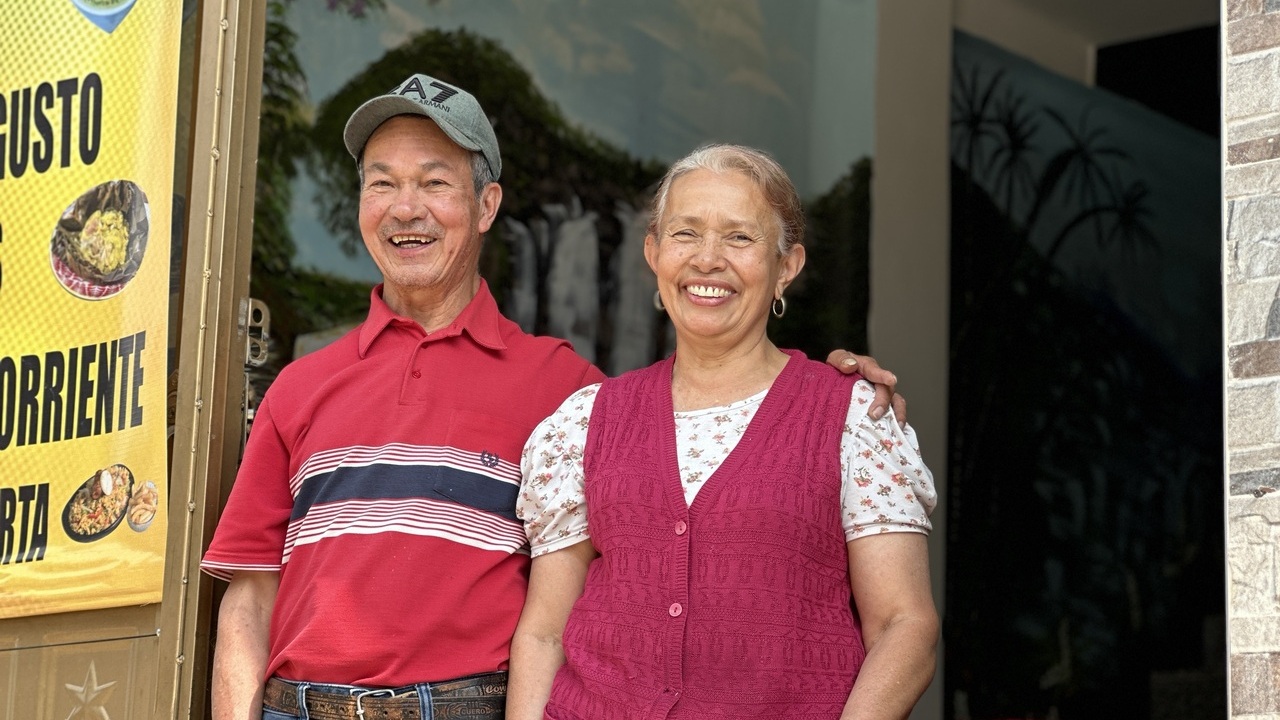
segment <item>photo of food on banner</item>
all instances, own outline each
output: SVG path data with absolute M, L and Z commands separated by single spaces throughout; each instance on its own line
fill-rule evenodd
M 146 248 L 149 230 L 149 208 L 145 194 L 137 184 L 124 179 L 109 181 L 95 186 L 78 197 L 61 215 L 52 236 L 50 257 L 54 275 L 67 291 L 80 298 L 93 300 L 110 297 L 120 292 L 139 270 Z
M 143 532 L 149 527 L 158 510 L 159 496 L 156 484 L 150 480 L 137 484 L 129 468 L 121 464 L 113 464 L 94 473 L 77 488 L 63 511 L 63 527 L 69 538 L 79 542 L 91 542 L 107 536 L 124 520 L 135 532 Z

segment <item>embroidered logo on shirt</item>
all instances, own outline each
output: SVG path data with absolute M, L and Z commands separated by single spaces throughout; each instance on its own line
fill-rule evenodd
M 497 466 L 500 460 L 500 458 L 495 454 L 488 451 L 484 451 L 480 453 L 480 463 L 486 467 L 492 468 Z

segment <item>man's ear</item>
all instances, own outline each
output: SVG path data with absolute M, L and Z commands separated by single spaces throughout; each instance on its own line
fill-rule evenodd
M 502 198 L 502 187 L 497 183 L 489 183 L 481 192 L 479 199 L 481 211 L 478 225 L 480 234 L 487 232 L 495 220 Z

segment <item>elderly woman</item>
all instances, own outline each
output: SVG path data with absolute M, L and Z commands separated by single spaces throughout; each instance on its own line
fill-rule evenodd
M 873 386 L 772 344 L 766 334 L 767 317 L 785 313 L 784 292 L 804 265 L 802 207 L 782 167 L 758 150 L 715 144 L 699 149 L 670 168 L 656 195 L 644 251 L 677 334 L 673 358 L 578 391 L 536 429 L 525 448 L 519 512 L 534 554 L 528 596 L 513 642 L 507 717 L 568 719 L 637 718 L 905 718 L 932 678 L 938 630 L 927 570 L 926 534 L 936 494 L 912 432 L 889 414 L 875 422 L 867 416 Z

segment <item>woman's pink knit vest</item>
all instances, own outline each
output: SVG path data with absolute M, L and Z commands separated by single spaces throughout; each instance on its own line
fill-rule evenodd
M 841 520 L 840 442 L 854 379 L 794 352 L 737 446 L 687 507 L 678 471 L 671 400 L 672 359 L 603 383 L 595 402 L 584 459 L 591 539 L 601 556 L 590 565 L 584 593 L 572 610 L 563 638 L 566 663 L 557 675 L 546 714 L 558 720 L 666 718 L 838 718 L 865 655 L 859 624 L 851 609 L 847 551 Z

